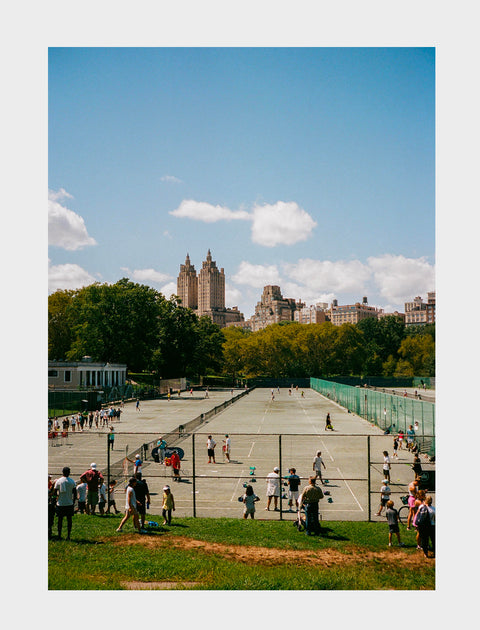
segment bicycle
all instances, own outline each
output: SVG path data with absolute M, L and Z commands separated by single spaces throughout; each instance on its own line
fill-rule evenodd
M 409 509 L 410 509 L 408 505 L 408 495 L 406 496 L 401 496 L 400 498 L 403 504 L 402 507 L 399 508 L 398 513 L 399 520 L 402 524 L 406 524 L 408 517 Z

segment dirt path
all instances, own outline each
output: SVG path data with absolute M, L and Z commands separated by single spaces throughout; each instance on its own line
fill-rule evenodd
M 346 554 L 333 549 L 303 550 L 294 550 L 215 543 L 192 539 L 180 536 L 143 537 L 134 534 L 124 536 L 115 543 L 122 546 L 140 545 L 154 549 L 161 549 L 165 547 L 187 550 L 197 550 L 203 553 L 218 555 L 248 564 L 271 566 L 287 565 L 331 567 L 337 565 L 349 565 L 367 563 L 374 561 L 391 564 L 395 564 L 399 562 L 404 566 L 415 567 L 424 566 L 426 562 L 435 562 L 435 559 L 426 560 L 421 552 L 410 554 L 397 547 L 389 548 L 384 551 L 369 551 L 357 546 L 352 545 L 345 549 Z

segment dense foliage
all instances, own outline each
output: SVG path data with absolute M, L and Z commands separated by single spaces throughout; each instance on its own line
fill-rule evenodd
M 224 370 L 233 376 L 243 374 L 249 377 L 263 375 L 277 378 L 288 377 L 375 376 L 435 376 L 435 353 L 434 326 L 423 326 L 411 330 L 407 328 L 401 318 L 396 316 L 387 316 L 380 319 L 366 319 L 355 325 L 347 323 L 339 326 L 329 323 L 303 325 L 293 322 L 269 326 L 265 329 L 251 334 L 231 328 L 224 330 Z
M 208 317 L 199 318 L 189 309 L 183 308 L 175 298 L 167 299 L 155 289 L 134 283 L 125 278 L 112 285 L 96 283 L 75 291 L 59 291 L 49 296 L 49 359 L 79 361 L 84 356 L 90 356 L 95 361 L 126 363 L 129 371 L 138 372 L 147 370 L 156 372 L 160 378 L 201 375 L 210 370 L 218 370 L 221 366 L 223 336 L 218 326 L 213 325 Z
M 162 378 L 187 377 L 222 373 L 233 378 L 263 376 L 276 377 L 389 376 L 435 376 L 435 325 L 407 328 L 400 317 L 387 316 L 380 319 L 368 318 L 355 325 L 347 323 L 337 327 L 330 323 L 304 325 L 293 322 L 283 322 L 254 333 L 237 328 L 221 329 L 206 316 L 198 318 L 194 312 L 182 306 L 176 297 L 167 299 L 155 289 L 134 283 L 125 278 L 112 285 L 96 283 L 75 291 L 58 291 L 49 296 L 49 358 L 53 360 L 79 360 L 86 355 L 97 361 L 126 363 L 131 372 L 152 371 Z

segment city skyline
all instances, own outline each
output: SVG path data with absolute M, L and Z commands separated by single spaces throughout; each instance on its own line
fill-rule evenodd
M 80 287 L 93 282 L 114 282 L 123 277 L 154 287 L 169 297 L 176 292 L 177 269 L 187 253 L 198 266 L 208 250 L 225 271 L 226 308 L 237 306 L 248 320 L 265 285 L 280 285 L 283 295 L 311 304 L 323 302 L 355 303 L 367 295 L 370 304 L 389 311 L 402 310 L 404 302 L 435 290 L 435 58 L 433 48 L 157 48 L 52 48 L 49 52 L 49 291 Z

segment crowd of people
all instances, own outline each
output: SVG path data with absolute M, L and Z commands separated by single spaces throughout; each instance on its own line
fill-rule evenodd
M 84 430 L 99 429 L 110 427 L 113 421 L 120 421 L 122 411 L 121 407 L 116 407 L 110 406 L 109 408 L 86 412 L 81 412 L 64 417 L 60 420 L 57 416 L 48 419 L 48 432 L 83 432 Z

